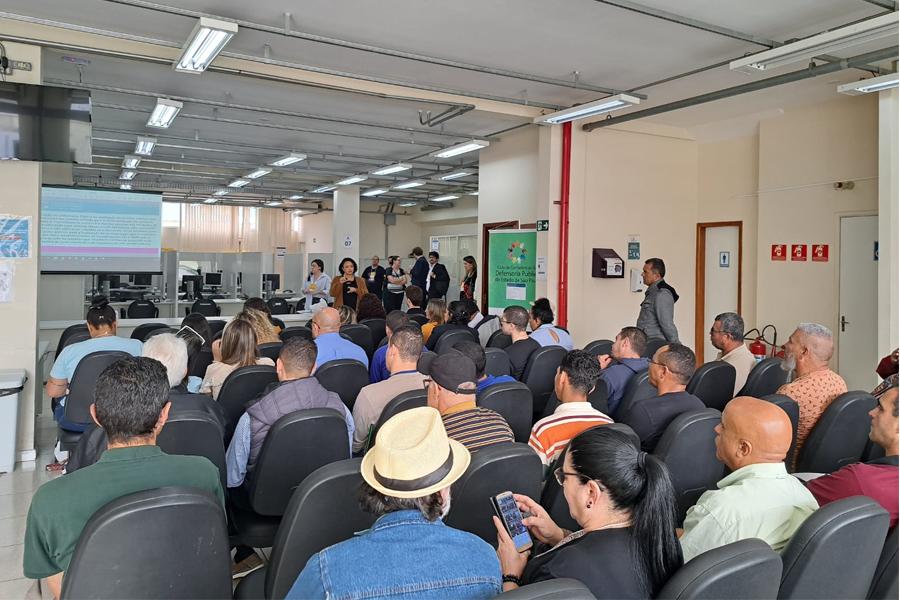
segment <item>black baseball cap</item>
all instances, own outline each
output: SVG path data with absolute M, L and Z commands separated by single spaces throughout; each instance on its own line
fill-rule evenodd
M 431 379 L 442 387 L 454 393 L 465 394 L 475 394 L 476 370 L 474 363 L 466 356 L 457 350 L 451 350 L 434 358 L 430 366 L 429 373 Z M 470 383 L 471 387 L 460 389 L 461 384 Z

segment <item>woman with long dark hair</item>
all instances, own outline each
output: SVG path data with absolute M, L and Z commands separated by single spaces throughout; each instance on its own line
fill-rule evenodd
M 637 448 L 627 434 L 605 426 L 599 426 L 580 433 L 571 441 L 562 465 L 553 472 L 563 489 L 571 515 L 582 528 L 575 532 L 565 531 L 554 523 L 544 508 L 527 496 L 515 495 L 520 511 L 532 514 L 523 520 L 533 539 L 544 547 L 534 547 L 529 560 L 529 553 L 519 553 L 499 519 L 493 518 L 498 531 L 498 553 L 504 577 L 504 591 L 526 584 L 556 578 L 574 578 L 584 583 L 597 598 L 654 598 L 663 585 L 683 563 L 681 548 L 676 535 L 675 495 L 667 469 L 658 459 Z
M 368 293 L 368 290 L 364 279 L 355 275 L 358 269 L 357 262 L 353 259 L 348 257 L 343 259 L 340 264 L 341 277 L 335 277 L 332 281 L 329 293 L 334 299 L 334 307 L 338 308 L 344 304 L 356 310 L 358 309 L 358 302 L 361 297 Z
M 426 346 L 428 350 L 435 351 L 438 342 L 441 336 L 448 331 L 456 329 L 465 331 L 471 335 L 472 341 L 478 342 L 477 334 L 472 329 L 468 327 L 468 323 L 472 315 L 470 311 L 470 303 L 462 301 L 453 301 L 449 303 L 447 311 L 447 322 L 434 327 L 428 339 Z
M 463 258 L 463 264 L 465 272 L 460 284 L 460 300 L 469 299 L 474 300 L 475 287 L 477 280 L 477 263 L 475 257 L 468 255 Z

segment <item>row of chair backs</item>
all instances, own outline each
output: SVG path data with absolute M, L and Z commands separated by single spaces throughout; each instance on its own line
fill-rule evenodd
M 311 330 L 302 326 L 292 326 L 284 329 L 280 334 L 280 339 L 285 343 L 294 337 L 302 337 L 312 342 L 313 338 Z
M 224 412 L 226 419 L 225 441 L 226 445 L 229 443 L 238 420 L 244 412 L 247 404 L 263 392 L 269 384 L 277 382 L 276 368 L 268 365 L 251 365 L 244 367 L 238 368 L 227 376 L 221 387 L 217 400 Z
M 196 300 L 187 311 L 187 314 L 196 312 L 208 317 L 215 317 L 221 315 L 221 307 L 218 307 L 214 300 L 207 298 Z
M 421 327 L 428 323 L 428 319 L 426 315 L 420 314 L 408 314 L 409 319 L 417 324 Z
M 90 337 L 86 323 L 80 323 L 66 327 L 61 334 L 57 345 L 55 357 L 58 357 L 64 348 L 69 345 L 90 339 Z
M 586 352 L 594 356 L 609 355 L 613 344 L 613 340 L 603 339 L 595 340 L 587 344 L 583 349 Z
M 227 323 L 224 319 L 209 319 L 208 322 L 213 338 L 214 339 L 222 333 Z
M 743 388 L 739 391 L 738 396 L 748 396 L 759 398 L 776 393 L 779 388 L 787 381 L 788 372 L 783 369 L 781 360 L 773 357 L 765 359 L 757 363 L 750 372 Z
M 522 380 L 532 391 L 533 399 L 533 417 L 535 421 L 542 414 L 550 396 L 554 389 L 554 383 L 556 372 L 567 352 L 563 347 L 553 345 L 542 347 L 534 351 L 529 358 L 523 373 Z
M 489 375 L 496 376 L 511 375 L 511 364 L 508 355 L 502 349 L 494 348 L 486 348 L 485 351 L 486 360 L 485 373 Z
M 452 350 L 455 344 L 464 341 L 473 341 L 478 343 L 478 338 L 473 329 L 452 329 L 443 333 L 439 339 L 435 347 L 436 354 L 442 354 Z
M 97 381 L 100 375 L 108 366 L 121 359 L 129 357 L 127 352 L 106 350 L 90 353 L 81 359 L 75 369 L 69 388 L 65 406 L 65 417 L 69 422 L 86 424 L 93 423 L 89 408 L 94 401 L 95 392 Z
M 271 298 L 267 301 L 267 305 L 272 315 L 290 314 L 292 312 L 290 303 L 285 298 Z
M 365 326 L 370 330 L 372 339 L 373 348 L 378 348 L 381 342 L 386 336 L 386 322 L 384 318 L 368 318 L 370 319 L 365 319 L 359 322 L 359 325 Z
M 701 365 L 694 373 L 687 385 L 686 391 L 698 397 L 707 407 L 722 411 L 727 403 L 733 398 L 736 370 L 732 365 L 724 361 L 714 361 Z
M 493 348 L 504 349 L 512 344 L 512 340 L 510 336 L 502 332 L 499 328 L 490 335 L 486 344 L 485 343 L 486 348 Z
M 281 350 L 283 346 L 283 342 L 269 342 L 267 343 L 259 344 L 257 347 L 258 354 L 262 357 L 268 358 L 275 362 L 278 358 Z
M 126 317 L 130 319 L 134 319 L 159 318 L 159 309 L 157 305 L 151 301 L 141 299 L 143 300 L 136 300 L 130 303 L 126 311 Z
M 366 352 L 367 357 L 371 360 L 374 353 L 375 345 L 373 338 L 371 329 L 365 325 L 359 324 L 342 325 L 339 329 L 341 336 L 359 346 Z
M 658 395 L 658 390 L 649 382 L 649 373 L 648 368 L 637 372 L 631 377 L 626 385 L 623 395 L 614 417 L 620 417 L 627 414 L 632 404 L 638 400 L 654 397 Z
M 509 382 L 492 385 L 477 395 L 477 405 L 495 411 L 504 418 L 512 430 L 516 442 L 527 443 L 529 439 L 532 425 L 532 394 L 530 389 L 524 384 L 520 382 Z
M 155 332 L 175 332 L 169 326 L 163 323 L 144 323 L 135 327 L 131 334 L 130 338 L 138 340 L 142 342 L 146 341 Z
M 361 389 L 369 384 L 369 371 L 361 362 L 351 359 L 336 359 L 323 364 L 316 370 L 315 375 L 321 385 L 328 390 L 337 393 L 348 409 L 352 411 L 357 397 Z
M 877 402 L 872 395 L 863 391 L 849 391 L 835 398 L 825 410 L 807 438 L 797 457 L 796 472 L 830 473 L 850 464 L 858 462 L 865 452 L 871 420 L 868 414 L 875 406 Z

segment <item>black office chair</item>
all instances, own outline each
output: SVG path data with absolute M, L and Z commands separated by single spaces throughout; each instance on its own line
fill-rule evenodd
M 309 559 L 316 553 L 327 547 L 352 538 L 355 532 L 367 529 L 374 523 L 376 515 L 361 510 L 357 497 L 362 480 L 360 472 L 361 459 L 348 459 L 331 463 L 321 467 L 306 477 L 293 493 L 275 537 L 269 562 L 265 567 L 249 574 L 240 583 L 235 591 L 235 598 L 240 600 L 284 598 Z
M 503 443 L 485 447 L 472 454 L 470 465 L 464 474 L 451 487 L 452 501 L 450 511 L 445 521 L 447 525 L 475 534 L 496 548 L 497 533 L 492 518 L 494 514 L 490 498 L 506 491 L 523 494 L 535 499 L 540 493 L 543 467 L 536 453 L 527 444 L 513 443 Z
M 532 353 L 524 370 L 522 381 L 531 389 L 533 397 L 533 416 L 535 420 L 543 413 L 550 395 L 553 391 L 556 372 L 567 352 L 563 347 L 552 345 L 539 348 Z
M 782 570 L 782 561 L 769 545 L 760 539 L 750 538 L 725 545 L 700 554 L 688 562 L 670 578 L 656 596 L 657 600 L 691 600 L 728 598 L 755 599 L 770 599 L 776 597 Z
M 200 410 L 182 412 L 170 416 L 164 425 L 157 438 L 156 445 L 165 453 L 175 455 L 182 455 L 203 456 L 219 469 L 223 490 L 226 489 L 227 477 L 227 472 L 223 439 L 224 433 L 218 422 L 209 414 Z
M 360 362 L 350 359 L 338 359 L 326 362 L 316 369 L 315 376 L 324 388 L 338 394 L 346 406 L 352 411 L 357 397 L 361 389 L 370 383 L 368 369 Z
M 440 355 L 453 349 L 454 344 L 464 341 L 472 341 L 479 344 L 478 337 L 471 328 L 450 330 L 443 333 L 438 340 L 435 346 L 435 352 Z
M 143 342 L 148 337 L 149 333 L 156 329 L 163 329 L 170 330 L 169 326 L 163 323 L 144 323 L 146 324 L 141 324 L 134 328 L 130 336 L 130 339 L 135 339 Z
M 224 511 L 216 498 L 199 490 L 185 487 L 163 487 L 127 495 L 105 505 L 94 514 L 83 529 L 62 582 L 61 599 L 99 599 L 144 598 L 150 599 L 191 598 L 212 600 L 231 597 L 231 559 Z
M 65 419 L 70 422 L 85 425 L 94 423 L 89 408 L 94 401 L 95 391 L 97 380 L 100 375 L 107 367 L 121 359 L 129 357 L 128 353 L 120 351 L 98 351 L 86 355 L 79 361 L 73 374 L 72 380 L 69 384 L 69 390 L 64 408 Z M 61 445 L 61 450 L 68 451 L 74 450 L 83 432 L 70 431 L 58 426 L 58 438 Z
M 368 318 L 370 319 L 365 319 L 359 322 L 359 325 L 367 326 L 370 330 L 372 338 L 373 347 L 377 348 L 386 336 L 386 323 L 384 318 Z
M 222 333 L 227 323 L 225 320 L 219 319 L 209 319 L 208 322 L 213 338 Z M 207 343 L 211 343 L 208 340 Z
M 189 376 L 193 376 L 201 378 L 205 377 L 206 370 L 213 361 L 213 357 L 211 349 L 205 346 L 204 346 L 195 354 L 189 359 L 188 372 Z
M 686 391 L 700 398 L 707 407 L 722 411 L 727 403 L 733 398 L 736 372 L 732 365 L 724 361 L 712 361 L 699 367 L 689 381 L 687 386 Z
M 430 375 L 430 367 L 432 362 L 438 355 L 432 352 L 423 352 L 417 362 L 417 371 L 426 375 Z
M 900 593 L 900 587 L 898 587 L 898 529 L 896 525 L 889 533 L 884 544 L 869 591 L 867 600 L 892 600 L 897 598 Z
M 862 496 L 855 496 L 827 504 L 808 517 L 800 526 L 782 551 L 783 572 L 778 595 L 778 600 L 788 600 L 816 598 L 866 598 L 882 551 L 880 540 L 885 540 L 889 523 L 889 514 L 874 501 Z
M 529 439 L 532 425 L 532 394 L 528 386 L 520 382 L 510 382 L 492 385 L 477 395 L 477 405 L 493 410 L 501 415 L 509 425 L 512 430 L 516 442 L 527 443 Z
M 792 441 L 785 459 L 785 465 L 792 465 L 794 461 L 795 448 L 797 439 L 797 433 L 799 422 L 799 406 L 794 400 L 787 396 L 778 394 L 772 394 L 761 397 L 762 399 L 777 405 L 785 411 L 791 421 L 792 433 Z
M 745 384 L 738 394 L 738 396 L 748 396 L 759 398 L 776 393 L 777 391 L 787 380 L 789 373 L 782 368 L 782 361 L 777 358 L 766 358 L 756 364 L 751 370 Z
M 367 326 L 358 324 L 342 325 L 339 330 L 342 336 L 349 338 L 354 343 L 364 349 L 368 358 L 371 360 L 375 347 L 373 342 L 371 330 Z
M 505 600 L 596 600 L 596 598 L 584 584 L 577 580 L 566 578 L 558 578 L 525 585 L 503 593 L 496 597 Z
M 283 330 L 280 335 L 280 339 L 285 343 L 293 337 L 302 337 L 312 342 L 313 338 L 311 330 L 301 326 L 291 326 L 293 327 L 288 327 Z
M 408 314 L 410 321 L 417 323 L 421 327 L 428 323 L 428 317 L 422 314 Z
M 502 332 L 499 328 L 490 335 L 486 344 L 485 345 L 486 348 L 493 348 L 504 349 L 508 347 L 512 344 L 512 340 L 510 336 Z
M 216 400 L 222 408 L 226 418 L 226 425 L 224 441 L 227 448 L 237 422 L 244 412 L 247 404 L 262 394 L 268 385 L 278 381 L 275 368 L 267 365 L 252 365 L 241 367 L 230 373 L 223 383 Z
M 271 547 L 280 521 L 295 488 L 301 484 L 307 476 L 324 465 L 350 458 L 350 450 L 345 417 L 332 408 L 299 410 L 279 418 L 266 435 L 254 469 L 249 472 L 243 486 L 230 490 L 235 497 L 232 506 L 233 523 L 236 531 L 235 540 L 242 544 L 257 548 Z
M 424 388 L 420 390 L 416 389 L 401 393 L 387 403 L 368 437 L 366 452 L 375 442 L 377 434 L 381 427 L 392 417 L 401 412 L 414 408 L 427 406 L 427 393 Z
M 647 340 L 647 344 L 643 353 L 642 352 L 642 357 L 646 358 L 651 359 L 659 348 L 668 344 L 669 343 L 666 339 L 662 338 L 650 338 Z
M 186 312 L 188 314 L 196 312 L 208 317 L 221 316 L 221 307 L 217 306 L 214 300 L 210 299 L 197 299 Z
M 715 433 L 714 429 L 721 421 L 721 413 L 714 409 L 707 408 L 679 414 L 668 426 L 658 442 L 653 454 L 667 466 L 676 495 L 678 524 L 683 522 L 687 510 L 696 503 L 698 499 L 705 491 L 715 489 L 718 481 L 723 477 L 725 472 L 723 464 L 716 459 Z
M 649 381 L 649 371 L 645 369 L 637 372 L 631 376 L 624 390 L 622 399 L 615 414 L 610 416 L 617 418 L 626 415 L 631 406 L 635 401 L 654 397 L 658 395 L 658 391 Z
M 611 348 L 614 342 L 612 340 L 604 339 L 598 339 L 600 340 L 595 340 L 589 343 L 584 347 L 584 351 L 592 355 L 596 356 L 605 355 L 603 354 L 609 355 L 611 351 Z
M 76 335 L 79 341 L 83 341 L 90 338 L 86 323 L 79 323 L 66 327 L 63 331 L 60 336 L 54 356 L 58 357 L 64 348 L 71 343 L 78 343 L 69 339 Z
M 127 308 L 126 317 L 130 319 L 136 319 L 159 318 L 159 308 L 152 302 L 148 300 L 136 300 L 131 302 Z
M 260 344 L 257 346 L 257 350 L 260 357 L 265 357 L 271 359 L 274 363 L 278 358 L 283 346 L 283 342 L 270 342 L 268 343 Z
M 863 391 L 849 391 L 839 396 L 829 404 L 799 450 L 795 472 L 831 473 L 845 466 L 859 461 L 865 449 L 871 422 L 868 412 L 874 408 L 877 402 L 871 395 Z
M 267 302 L 271 315 L 276 315 L 291 314 L 291 307 L 288 301 L 282 298 L 270 298 Z
M 485 373 L 495 376 L 511 375 L 511 366 L 508 356 L 504 350 L 496 348 L 486 348 L 485 351 L 486 360 Z

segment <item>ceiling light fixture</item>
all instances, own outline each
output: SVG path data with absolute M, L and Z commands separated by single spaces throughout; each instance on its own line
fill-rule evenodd
M 236 179 L 228 184 L 228 187 L 236 188 L 240 188 L 245 186 L 251 182 L 247 179 Z
M 125 169 L 121 171 L 119 178 L 121 180 L 133 180 L 138 172 L 136 170 Z
M 413 188 L 425 185 L 426 182 L 422 180 L 410 180 L 398 184 L 393 186 L 393 189 L 397 190 L 401 190 Z
M 812 36 L 765 51 L 750 55 L 734 61 L 729 64 L 730 69 L 750 73 L 758 73 L 810 59 L 814 57 L 886 38 L 896 39 L 898 32 L 898 12 L 891 13 Z
M 258 168 L 244 177 L 251 179 L 257 179 L 262 177 L 272 172 L 272 169 L 266 168 Z
M 343 186 L 352 185 L 364 181 L 368 179 L 368 175 L 355 175 L 350 177 L 343 179 L 337 182 L 336 185 Z
M 207 17 L 200 17 L 193 30 L 184 45 L 180 56 L 173 66 L 176 71 L 199 74 L 206 70 L 208 66 L 237 32 L 238 28 L 236 23 L 224 21 Z
M 147 156 L 151 155 L 155 146 L 157 143 L 157 138 L 146 136 L 138 136 L 135 146 L 134 153 L 138 155 Z
M 415 202 L 407 202 L 399 204 L 400 207 L 402 207 L 406 208 L 415 206 L 418 204 Z
M 122 162 L 122 167 L 128 169 L 136 169 L 141 161 L 141 157 L 134 155 L 125 155 Z
M 335 190 L 337 186 L 331 185 L 325 185 L 317 188 L 313 190 L 313 193 L 324 193 Z
M 223 196 L 228 194 L 230 192 L 227 190 L 218 190 L 213 193 L 214 196 Z
M 269 207 L 275 207 L 282 206 L 283 203 L 279 201 L 269 201 L 264 204 L 264 206 Z
M 166 128 L 170 127 L 175 118 L 183 107 L 183 103 L 181 102 L 164 98 L 157 98 L 157 102 L 146 124 L 147 127 L 160 128 Z
M 538 117 L 532 121 L 536 124 L 558 124 L 586 118 L 628 107 L 637 105 L 641 102 L 639 98 L 626 94 L 620 94 L 612 96 Z
M 289 200 L 298 200 L 303 199 L 304 196 L 302 195 L 296 194 L 288 197 Z
M 449 195 L 444 195 L 432 198 L 431 197 L 431 201 L 436 202 L 443 202 L 451 200 L 458 199 L 459 197 L 458 195 L 448 194 Z
M 458 171 L 450 173 L 440 176 L 440 180 L 447 181 L 452 180 L 467 176 L 472 174 L 472 172 L 463 170 L 464 171 Z
M 219 201 L 217 200 L 219 199 L 210 197 L 204 200 L 203 199 L 203 203 L 208 204 L 213 204 Z
M 290 165 L 301 161 L 307 158 L 306 154 L 292 152 L 272 162 L 268 163 L 269 165 L 279 167 L 285 167 Z
M 389 190 L 386 188 L 376 188 L 366 191 L 361 195 L 367 197 L 372 197 L 380 195 L 388 192 Z
M 403 163 L 399 163 L 385 167 L 384 167 L 371 171 L 371 175 L 381 176 L 393 174 L 411 169 L 412 165 L 407 164 Z
M 898 72 L 886 75 L 862 80 L 838 86 L 837 91 L 840 93 L 850 95 L 859 95 L 877 92 L 898 87 Z
M 431 156 L 438 158 L 449 158 L 473 151 L 479 150 L 490 145 L 487 140 L 473 139 L 472 140 L 459 144 L 431 153 Z
M 120 189 L 123 190 L 130 190 L 132 189 L 132 185 L 129 183 L 124 183 L 120 184 Z
M 479 196 L 479 191 L 477 190 L 473 192 L 469 192 L 467 195 L 475 196 Z

